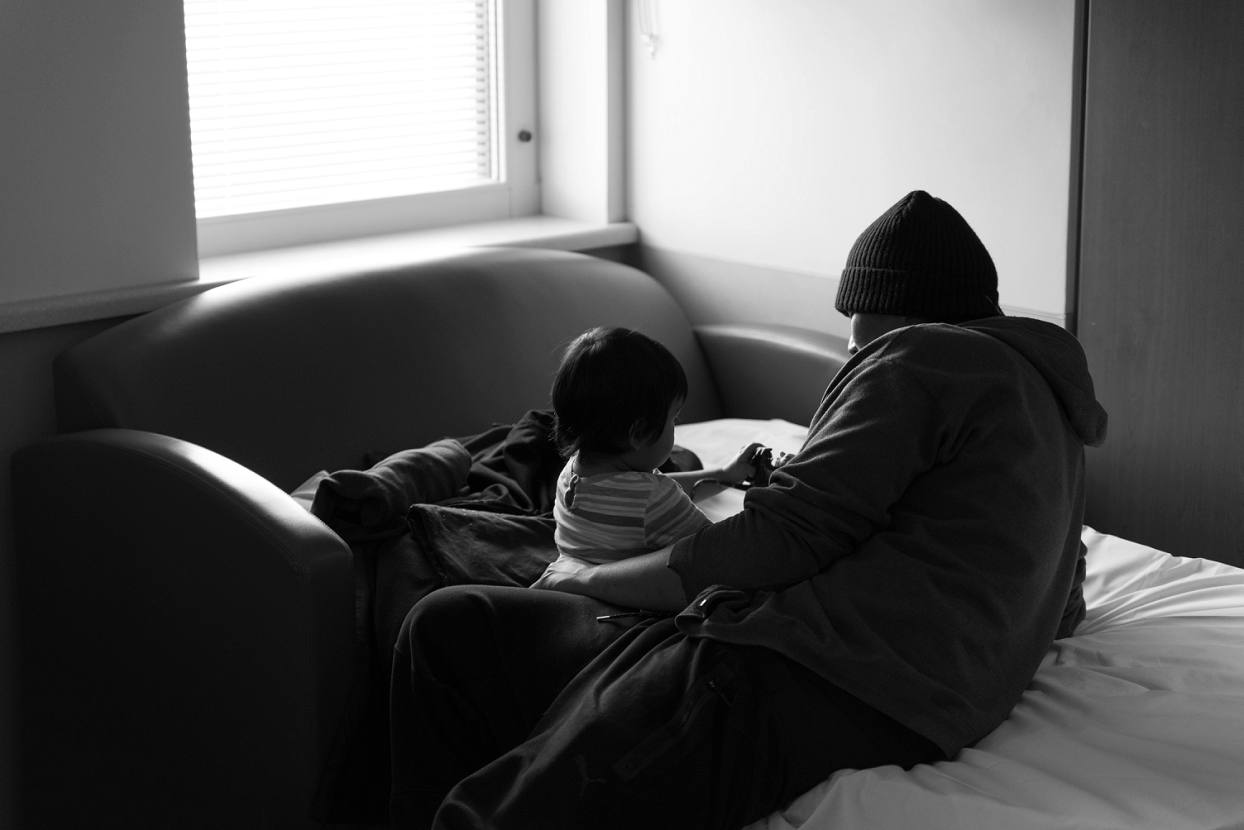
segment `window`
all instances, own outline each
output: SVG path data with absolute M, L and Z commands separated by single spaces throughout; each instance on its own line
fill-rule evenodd
M 184 0 L 191 129 L 200 256 L 523 215 L 535 211 L 534 149 L 517 137 L 534 124 L 532 0 Z

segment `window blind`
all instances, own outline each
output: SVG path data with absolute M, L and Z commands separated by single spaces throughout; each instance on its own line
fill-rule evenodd
M 492 0 L 184 0 L 196 212 L 199 219 L 454 190 L 496 180 L 495 12 Z

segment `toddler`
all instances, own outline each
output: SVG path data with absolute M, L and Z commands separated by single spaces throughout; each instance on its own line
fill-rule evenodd
M 556 442 L 568 460 L 558 479 L 554 509 L 555 540 L 560 556 L 544 573 L 574 569 L 587 564 L 600 564 L 659 549 L 712 523 L 689 498 L 696 481 L 707 479 L 724 484 L 743 482 L 754 471 L 751 461 L 758 445 L 748 445 L 725 469 L 664 474 L 656 470 L 669 458 L 674 442 L 674 426 L 687 393 L 687 379 L 679 362 L 665 347 L 641 333 L 623 328 L 594 328 L 577 337 L 567 348 L 552 386 Z M 532 587 L 541 587 L 543 576 Z

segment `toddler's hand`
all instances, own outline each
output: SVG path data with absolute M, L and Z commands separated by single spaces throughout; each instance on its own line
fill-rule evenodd
M 741 449 L 735 459 L 722 469 L 718 479 L 724 483 L 738 484 L 751 479 L 756 473 L 756 468 L 754 460 L 758 451 L 764 446 L 757 442 L 752 442 Z

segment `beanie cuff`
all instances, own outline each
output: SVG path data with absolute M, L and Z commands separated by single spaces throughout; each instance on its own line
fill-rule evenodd
M 997 292 L 983 290 L 979 279 L 948 274 L 914 273 L 908 271 L 859 266 L 845 268 L 840 281 L 834 307 L 846 316 L 856 313 L 872 313 L 961 320 L 1000 315 Z

